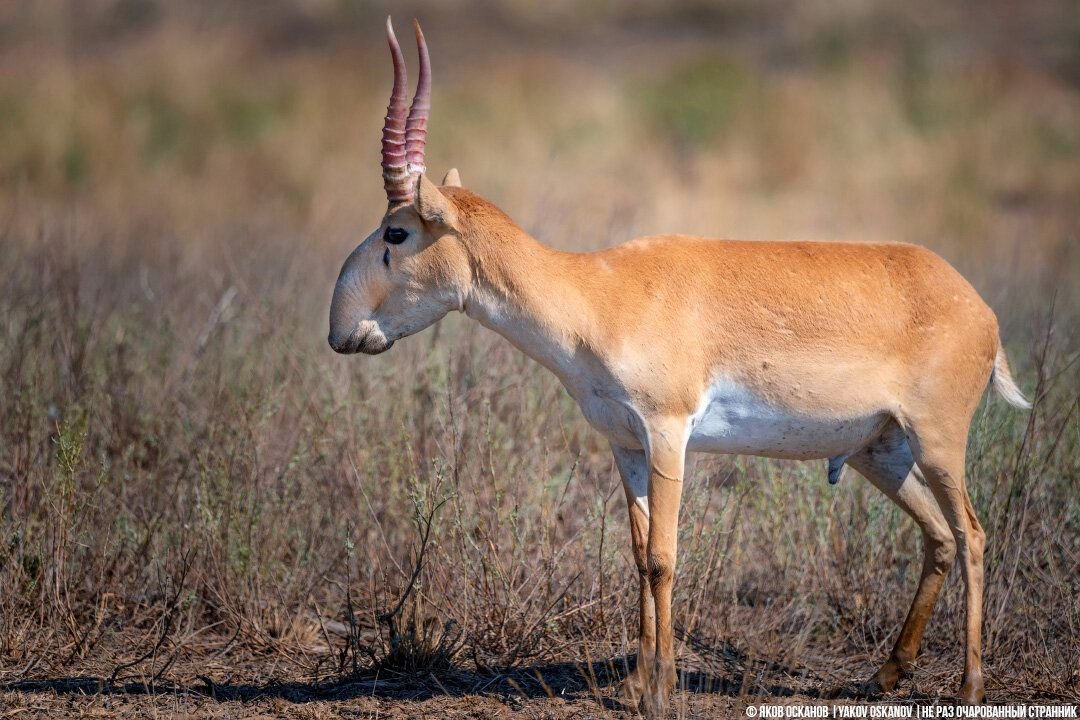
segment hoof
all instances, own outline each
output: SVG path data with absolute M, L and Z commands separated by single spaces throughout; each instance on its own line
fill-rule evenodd
M 645 717 L 649 720 L 655 720 L 663 717 L 667 708 L 670 692 L 670 690 L 664 690 L 659 687 L 656 687 L 647 692 L 642 699 L 641 709 Z
M 890 658 L 865 685 L 873 686 L 877 693 L 890 692 L 894 690 L 899 680 L 910 675 L 911 667 L 911 663 L 903 663 L 891 658 Z
M 861 699 L 874 699 L 894 690 L 900 679 L 910 675 L 911 663 L 905 663 L 894 658 L 890 658 L 872 677 L 865 681 L 848 684 L 834 688 L 826 692 L 826 696 L 830 698 Z
M 650 719 L 663 717 L 668 705 L 670 696 L 676 685 L 676 675 L 674 665 L 670 665 L 657 667 L 655 671 L 650 674 L 642 699 L 642 709 L 646 718 Z
M 976 705 L 985 703 L 985 692 L 983 680 L 981 675 L 965 680 L 958 694 L 957 700 L 962 704 L 969 705 Z

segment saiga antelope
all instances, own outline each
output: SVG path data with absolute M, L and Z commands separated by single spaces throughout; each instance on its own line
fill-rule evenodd
M 806 460 L 828 458 L 831 480 L 845 463 L 856 469 L 914 519 L 923 533 L 924 563 L 913 602 L 891 654 L 870 681 L 871 688 L 889 692 L 911 667 L 949 566 L 959 557 L 966 588 L 966 652 L 960 699 L 970 703 L 984 700 L 981 652 L 984 534 L 964 486 L 965 444 L 972 415 L 988 383 L 1016 407 L 1030 407 L 1009 374 L 994 314 L 951 265 L 927 249 L 905 244 L 848 244 L 817 242 L 741 242 L 672 235 L 648 237 L 593 253 L 561 252 L 539 244 L 494 205 L 462 187 L 453 168 L 438 188 L 425 175 L 424 156 L 431 87 L 429 55 L 418 24 L 419 82 L 408 115 L 405 62 L 388 19 L 387 30 L 395 80 L 383 131 L 381 164 L 389 206 L 378 228 L 349 255 L 339 275 L 330 310 L 329 344 L 336 352 L 378 354 L 456 309 L 492 329 L 557 375 L 591 424 L 608 439 L 625 488 L 635 562 L 641 581 L 638 665 L 621 686 L 623 699 L 653 715 L 662 709 L 675 682 L 671 611 L 679 508 L 687 452 L 735 453 Z

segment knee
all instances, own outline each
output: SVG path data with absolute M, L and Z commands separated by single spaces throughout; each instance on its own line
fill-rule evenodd
M 938 571 L 945 572 L 952 566 L 957 552 L 957 544 L 951 533 L 946 529 L 942 531 L 926 532 L 925 539 L 928 558 Z
M 672 556 L 657 554 L 649 554 L 648 558 L 646 571 L 649 582 L 654 589 L 672 582 L 674 576 L 675 558 Z

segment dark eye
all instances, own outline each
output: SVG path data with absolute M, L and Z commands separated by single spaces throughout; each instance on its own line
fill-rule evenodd
M 384 251 L 383 262 L 386 267 L 390 267 L 390 252 L 388 248 Z
M 390 244 L 399 244 L 405 241 L 408 236 L 408 232 L 401 228 L 387 227 L 384 233 L 383 239 Z

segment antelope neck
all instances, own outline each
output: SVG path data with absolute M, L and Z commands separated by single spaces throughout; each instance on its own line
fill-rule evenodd
M 465 314 L 506 338 L 514 345 L 566 381 L 582 371 L 575 362 L 589 345 L 590 328 L 594 326 L 594 311 L 586 301 L 581 289 L 571 278 L 580 273 L 585 255 L 563 252 L 543 245 L 518 227 L 503 229 L 476 242 L 466 241 L 472 266 L 472 286 L 464 304 Z

